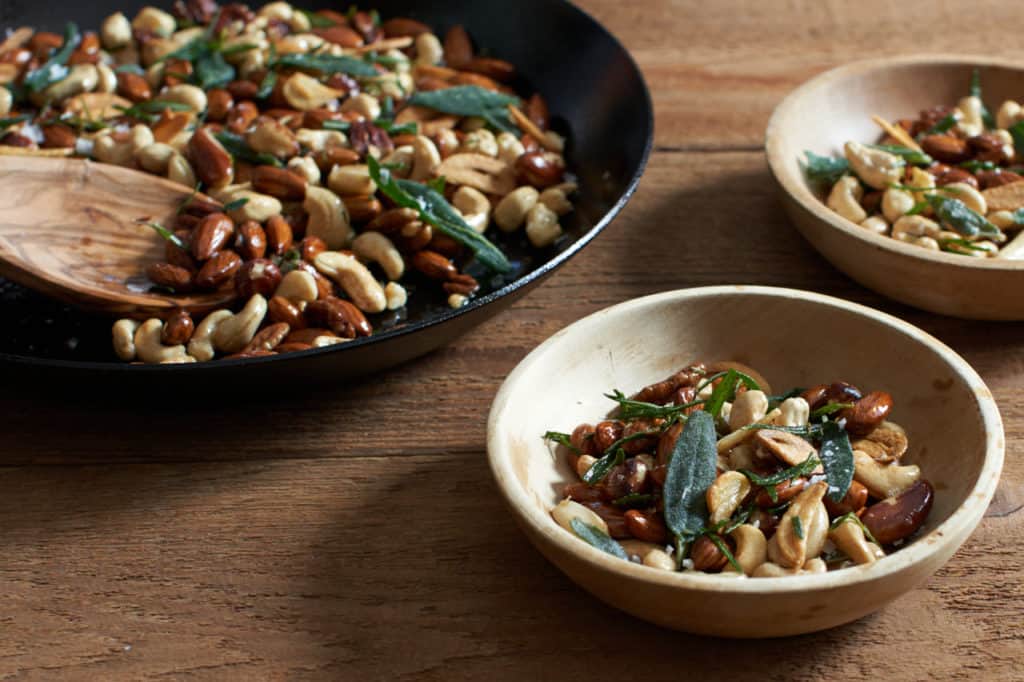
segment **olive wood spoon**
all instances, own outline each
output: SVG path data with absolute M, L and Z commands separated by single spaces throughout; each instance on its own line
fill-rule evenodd
M 4 180 L 0 198 L 0 275 L 29 288 L 89 310 L 117 315 L 165 317 L 180 307 L 191 312 L 204 312 L 234 299 L 233 289 L 199 294 L 175 295 L 148 290 L 152 285 L 145 276 L 147 264 L 164 261 L 165 241 L 150 227 L 136 222 L 141 219 L 171 226 L 182 202 L 194 192 L 183 185 L 127 168 L 80 159 L 21 156 L 0 157 L 0 175 Z

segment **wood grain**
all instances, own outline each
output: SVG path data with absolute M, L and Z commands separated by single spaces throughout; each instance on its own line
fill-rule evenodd
M 0 679 L 411 680 L 759 679 L 1024 680 L 1022 545 L 1024 541 L 1024 385 L 1024 324 L 954 321 L 885 302 L 836 272 L 815 255 L 784 218 L 759 146 L 768 113 L 789 88 L 825 67 L 865 55 L 937 48 L 1019 53 L 1015 4 L 979 1 L 969 11 L 984 31 L 963 31 L 963 3 L 722 2 L 586 0 L 580 3 L 625 40 L 647 73 L 658 110 L 658 153 L 629 208 L 596 242 L 514 308 L 441 351 L 359 385 L 308 390 L 301 379 L 254 396 L 238 395 L 227 385 L 214 395 L 169 401 L 158 393 L 106 397 L 48 389 L 60 397 L 0 396 L 0 514 L 4 552 L 0 575 L 7 599 L 0 620 Z M 533 550 L 497 500 L 483 454 L 486 410 L 503 377 L 535 344 L 582 315 L 631 297 L 671 288 L 724 283 L 759 283 L 812 289 L 876 306 L 923 327 L 957 350 L 978 370 L 998 398 L 1006 428 L 1008 458 L 989 517 L 950 563 L 924 585 L 875 616 L 832 631 L 782 641 L 734 642 L 670 633 L 620 614 L 581 592 Z

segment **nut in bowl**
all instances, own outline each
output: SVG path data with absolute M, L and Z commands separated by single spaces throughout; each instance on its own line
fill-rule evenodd
M 916 586 L 947 561 L 979 522 L 995 490 L 1004 455 L 1001 420 L 988 388 L 966 363 L 940 342 L 902 321 L 858 305 L 807 292 L 759 287 L 713 287 L 664 293 L 618 305 L 577 322 L 539 346 L 510 375 L 494 402 L 489 422 L 488 451 L 496 482 L 517 520 L 538 549 L 577 583 L 609 604 L 661 625 L 696 633 L 738 637 L 780 636 L 815 631 L 859 619 Z M 908 444 L 898 462 L 861 463 L 907 476 L 892 489 L 867 476 L 866 466 L 853 476 L 873 500 L 907 495 L 901 502 L 926 513 L 912 515 L 918 528 L 898 527 L 871 505 L 859 516 L 868 532 L 847 513 L 864 507 L 863 497 L 827 513 L 835 523 L 822 525 L 817 508 L 828 487 L 828 474 L 808 473 L 809 483 L 791 499 L 788 525 L 778 540 L 767 539 L 769 519 L 742 522 L 725 535 L 709 514 L 733 524 L 759 479 L 732 469 L 754 472 L 756 461 L 712 470 L 697 495 L 712 511 L 694 527 L 686 568 L 705 569 L 679 571 L 675 543 L 655 534 L 662 520 L 658 501 L 641 499 L 624 532 L 597 513 L 597 519 L 563 503 L 567 485 L 587 485 L 579 477 L 597 462 L 574 468 L 563 447 L 544 440 L 545 431 L 572 433 L 580 423 L 593 423 L 611 412 L 607 394 L 614 387 L 631 396 L 688 366 L 696 358 L 732 358 L 757 371 L 747 374 L 767 397 L 790 386 L 815 387 L 822 377 L 841 378 L 872 392 L 850 401 L 828 385 L 802 399 L 821 413 L 828 404 L 856 403 L 827 424 L 845 424 L 858 456 L 889 458 Z M 737 429 L 719 428 L 766 441 L 747 455 L 769 450 L 768 469 L 788 469 L 786 447 L 803 444 L 804 452 L 829 456 L 819 439 L 787 441 L 789 427 L 773 420 L 772 429 L 741 429 L 741 420 L 767 421 L 770 409 L 758 420 L 760 397 L 751 389 L 732 400 Z M 620 536 L 630 562 L 597 548 L 604 537 L 584 538 L 587 524 Z M 824 531 L 846 559 L 837 556 L 807 545 Z M 714 387 L 697 396 L 700 379 L 682 402 L 711 401 Z M 661 505 L 673 533 L 667 479 Z M 617 433 L 595 430 L 593 439 L 612 444 Z M 647 475 L 660 477 L 655 446 Z M 888 553 L 881 557 L 867 537 L 873 533 Z M 768 559 L 753 566 L 763 537 Z M 570 443 L 585 450 L 585 429 Z M 802 419 L 792 402 L 785 411 L 787 418 Z M 757 329 L 756 343 L 736 329 Z M 930 513 L 923 493 L 934 487 Z M 774 485 L 765 470 L 760 490 Z M 775 495 L 783 499 L 791 492 L 784 485 Z M 604 499 L 591 506 L 608 513 Z M 736 510 L 726 501 L 742 498 Z M 672 412 L 673 397 L 661 407 Z M 876 432 L 892 429 L 892 439 Z M 881 426 L 889 420 L 904 428 Z
M 934 312 L 973 319 L 1024 320 L 1024 299 L 1013 294 L 1024 282 L 1024 261 L 1020 260 L 1024 239 L 1017 241 L 1016 191 L 1024 209 L 1024 184 L 1017 168 L 1015 130 L 1024 145 L 1024 126 L 1016 126 L 1020 100 L 1024 95 L 1024 67 L 995 59 L 921 56 L 853 63 L 824 73 L 796 89 L 776 109 L 765 136 L 768 159 L 791 219 L 812 245 L 834 265 L 864 285 L 892 299 Z

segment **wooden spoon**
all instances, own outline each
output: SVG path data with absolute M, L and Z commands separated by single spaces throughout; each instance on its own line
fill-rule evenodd
M 171 226 L 179 206 L 193 191 L 187 187 L 140 171 L 80 159 L 21 156 L 0 157 L 0 175 L 5 179 L 0 193 L 0 274 L 22 285 L 86 309 L 118 315 L 143 316 L 166 316 L 180 307 L 193 312 L 204 312 L 233 300 L 234 293 L 231 289 L 201 294 L 173 295 L 147 291 L 152 284 L 145 277 L 146 265 L 163 260 L 164 240 L 150 227 L 135 222 L 143 219 Z

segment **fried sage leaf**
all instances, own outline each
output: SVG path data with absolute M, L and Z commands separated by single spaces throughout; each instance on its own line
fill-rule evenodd
M 24 78 L 23 84 L 29 92 L 40 92 L 49 86 L 62 80 L 68 75 L 69 71 L 67 64 L 72 53 L 77 47 L 81 39 L 77 26 L 73 23 L 68 23 L 65 28 L 63 44 L 44 64 L 28 73 Z
M 804 173 L 810 181 L 816 184 L 831 186 L 850 170 L 849 162 L 843 157 L 828 157 L 817 155 L 810 151 L 805 151 L 806 161 L 803 165 Z
M 982 216 L 968 207 L 963 201 L 954 198 L 941 196 L 936 194 L 930 194 L 926 197 L 938 220 L 966 237 L 973 237 L 978 235 L 997 236 L 1002 234 L 1001 230 Z
M 853 480 L 854 468 L 854 459 L 851 445 L 846 431 L 837 422 L 827 421 L 822 426 L 822 436 L 819 454 L 825 473 L 826 480 L 829 486 L 828 495 L 835 502 L 840 502 L 846 494 Z
M 510 104 L 518 105 L 519 101 L 516 97 L 489 90 L 473 85 L 464 85 L 440 90 L 415 92 L 408 100 L 407 104 L 425 107 L 441 112 L 463 116 L 474 116 L 482 118 L 492 126 L 506 132 L 517 132 L 507 109 Z
M 716 435 L 713 417 L 708 412 L 696 411 L 689 416 L 671 454 L 663 490 L 665 519 L 669 528 L 680 541 L 688 542 L 698 535 L 706 525 L 708 518 L 705 490 L 715 481 L 717 462 Z
M 274 62 L 274 66 L 282 66 L 307 71 L 311 71 L 328 75 L 339 73 L 360 77 L 375 77 L 381 75 L 371 63 L 349 56 L 337 56 L 326 54 L 315 54 L 291 53 L 282 55 Z
M 881 150 L 900 157 L 907 163 L 912 165 L 929 166 L 935 161 L 932 157 L 922 151 L 899 145 L 887 145 L 880 144 L 876 145 L 866 145 L 870 148 Z
M 620 544 L 598 528 L 592 525 L 586 523 L 577 518 L 573 518 L 570 523 L 574 532 L 578 537 L 594 547 L 611 555 L 629 561 L 628 555 Z

